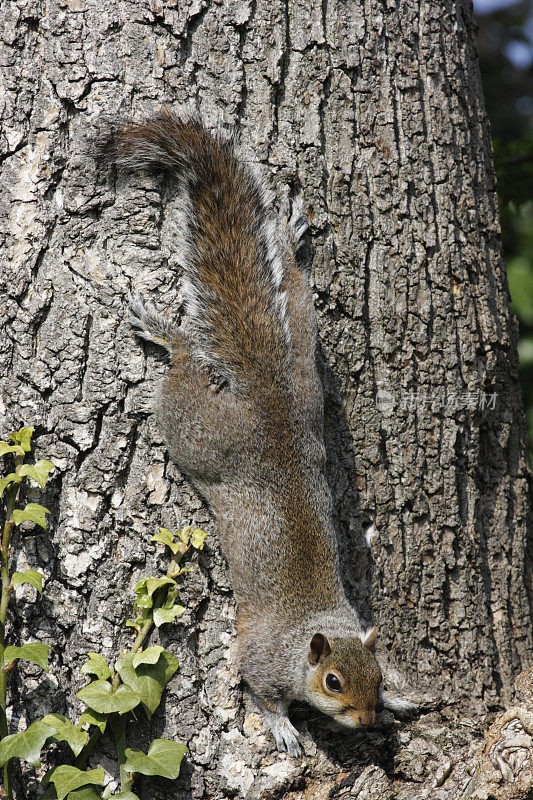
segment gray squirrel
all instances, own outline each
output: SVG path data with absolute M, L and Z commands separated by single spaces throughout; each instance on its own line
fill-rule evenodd
M 280 749 L 295 757 L 301 753 L 300 735 L 287 716 L 291 701 L 305 701 L 349 728 L 373 725 L 378 702 L 400 716 L 410 715 L 414 706 L 383 691 L 381 670 L 374 654 L 376 629 L 366 630 L 343 592 L 332 513 L 332 498 L 324 475 L 323 394 L 316 363 L 316 323 L 311 291 L 294 257 L 306 224 L 295 215 L 282 234 L 275 221 L 268 194 L 253 171 L 236 158 L 231 140 L 219 135 L 211 135 L 198 119 L 182 120 L 165 110 L 143 122 L 115 126 L 101 150 L 109 162 L 134 171 L 145 168 L 161 171 L 177 184 L 181 205 L 181 262 L 188 317 L 193 334 L 190 340 L 155 309 L 135 299 L 131 312 L 132 327 L 139 336 L 168 348 L 173 365 L 157 396 L 155 413 L 172 458 L 206 500 L 216 520 L 229 566 L 238 611 L 237 644 L 241 673 L 255 697 Z M 207 367 L 214 367 L 225 383 L 217 393 L 210 388 Z

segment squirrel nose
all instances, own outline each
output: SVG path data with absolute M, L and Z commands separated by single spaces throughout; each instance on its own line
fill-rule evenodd
M 351 716 L 356 725 L 369 726 L 374 724 L 376 715 L 374 710 L 370 711 L 366 710 L 352 712 Z

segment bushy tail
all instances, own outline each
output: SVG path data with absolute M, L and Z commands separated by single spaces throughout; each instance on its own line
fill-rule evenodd
M 283 245 L 279 242 L 267 193 L 250 169 L 236 159 L 231 142 L 219 135 L 212 136 L 197 119 L 182 121 L 166 110 L 146 121 L 118 128 L 105 143 L 105 156 L 118 165 L 135 170 L 146 167 L 162 171 L 178 182 L 183 198 L 182 262 L 188 311 L 196 331 L 198 352 L 230 378 L 248 386 L 262 387 L 279 382 L 283 378 L 290 347 L 284 295 L 282 288 L 284 273 Z

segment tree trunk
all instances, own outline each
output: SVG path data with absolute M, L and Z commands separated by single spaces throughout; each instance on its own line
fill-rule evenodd
M 49 535 L 31 535 L 18 544 L 17 558 L 48 575 L 42 602 L 32 603 L 23 591 L 16 604 L 11 642 L 36 637 L 55 645 L 51 675 L 43 679 L 30 669 L 13 681 L 13 732 L 47 711 L 76 714 L 84 653 L 98 649 L 112 661 L 129 637 L 124 627 L 136 581 L 165 567 L 160 549 L 149 541 L 161 524 L 172 529 L 193 522 L 213 533 L 196 569 L 183 585 L 184 618 L 160 631 L 160 642 L 177 654 L 181 664 L 149 733 L 187 742 L 191 753 L 178 783 L 140 781 L 140 798 L 274 797 L 308 785 L 306 797 L 338 796 L 355 782 L 359 797 L 467 797 L 470 792 L 484 714 L 509 699 L 514 676 L 532 660 L 531 588 L 527 530 L 529 475 L 517 367 L 517 336 L 502 259 L 489 128 L 483 106 L 470 0 L 296 0 L 107 2 L 106 9 L 92 0 L 10 0 L 0 8 L 3 85 L 1 111 L 3 254 L 0 368 L 4 417 L 0 437 L 23 425 L 37 425 L 37 452 L 58 466 L 43 503 L 52 511 Z M 422 695 L 440 697 L 419 720 L 395 735 L 389 730 L 351 736 L 327 733 L 310 721 L 319 751 L 307 737 L 308 765 L 276 755 L 241 689 L 231 655 L 234 609 L 223 560 L 206 509 L 171 464 L 149 411 L 154 388 L 168 368 L 155 349 L 144 350 L 128 330 L 126 297 L 130 289 L 177 313 L 181 307 L 178 264 L 171 251 L 173 205 L 159 181 L 147 175 L 112 177 L 90 158 L 95 124 L 103 114 L 148 115 L 160 106 L 196 105 L 208 125 L 237 125 L 243 152 L 275 187 L 279 200 L 301 193 L 311 226 L 306 248 L 315 288 L 323 357 L 329 463 L 348 589 L 368 620 L 378 625 L 383 653 Z M 371 526 L 374 534 L 368 550 L 361 532 Z M 20 798 L 34 785 L 27 776 Z

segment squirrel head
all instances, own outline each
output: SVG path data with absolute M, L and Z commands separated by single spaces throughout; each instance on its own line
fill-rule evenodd
M 307 700 L 318 709 L 332 717 L 339 723 L 348 727 L 356 727 L 373 724 L 375 720 L 375 712 L 380 684 L 382 679 L 381 671 L 373 652 L 378 630 L 373 628 L 361 637 L 354 636 L 349 638 L 327 637 L 322 633 L 315 633 L 311 639 L 306 668 L 306 678 Z

